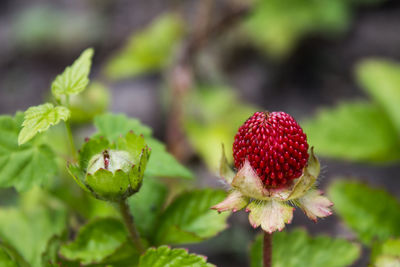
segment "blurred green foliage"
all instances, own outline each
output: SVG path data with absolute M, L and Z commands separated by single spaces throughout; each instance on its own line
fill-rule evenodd
M 12 30 L 9 37 L 14 41 L 17 47 L 27 50 L 39 50 L 45 48 L 43 47 L 69 50 L 80 47 L 99 39 L 104 34 L 104 19 L 95 13 L 83 12 L 76 12 L 72 10 L 55 8 L 57 7 L 42 3 L 28 7 L 23 10 L 14 18 Z
M 0 116 L 0 187 L 10 187 L 14 186 L 17 190 L 22 191 L 30 189 L 35 185 L 41 185 L 45 186 L 50 184 L 54 176 L 57 172 L 57 167 L 55 159 L 55 155 L 51 148 L 46 144 L 44 139 L 40 135 L 22 146 L 18 146 L 18 137 L 24 117 L 23 113 L 18 112 L 14 117 L 6 115 Z
M 71 122 L 76 123 L 87 123 L 91 121 L 96 115 L 99 115 L 107 111 L 110 101 L 110 95 L 108 90 L 102 83 L 98 82 L 92 82 L 84 92 L 78 95 L 71 96 L 70 100 Z
M 349 27 L 351 20 L 354 6 L 362 4 L 376 4 L 385 0 L 284 0 L 256 0 L 250 14 L 243 24 L 243 29 L 253 43 L 263 51 L 272 57 L 277 59 L 287 57 L 296 47 L 299 42 L 307 35 L 312 35 L 322 36 L 326 38 L 332 38 L 344 33 Z
M 360 255 L 361 250 L 359 245 L 345 240 L 321 235 L 314 237 L 309 236 L 305 230 L 299 229 L 294 230 L 274 233 L 273 237 L 272 256 L 272 267 L 296 267 L 300 266 L 317 267 L 333 267 L 348 266 L 352 264 Z M 263 267 L 262 258 L 263 234 L 259 234 L 256 238 L 250 249 L 251 267 Z
M 367 59 L 359 63 L 356 69 L 356 76 L 360 85 L 375 102 L 381 107 L 384 112 L 391 120 L 397 131 L 397 135 L 400 140 L 400 63 L 383 59 Z
M 260 49 L 277 58 L 283 57 L 289 54 L 295 47 L 298 42 L 307 34 L 316 32 L 328 36 L 342 32 L 348 27 L 350 16 L 349 12 L 348 1 L 338 0 L 288 0 L 284 1 L 278 0 L 258 0 L 251 14 L 244 24 L 244 29 L 248 34 L 251 39 Z
M 308 119 L 302 124 L 308 136 L 310 144 L 316 147 L 316 152 L 321 155 L 337 158 L 357 161 L 376 162 L 391 162 L 400 160 L 400 64 L 385 60 L 370 59 L 363 61 L 358 65 L 356 70 L 357 78 L 361 86 L 370 95 L 371 99 L 369 102 L 353 102 L 343 103 L 333 108 L 323 110 L 313 118 Z
M 61 235 L 66 228 L 67 218 L 67 210 L 63 204 L 49 195 L 45 191 L 38 188 L 33 188 L 32 190 L 20 195 L 19 203 L 17 207 L 0 207 L 0 234 L 1 242 L 15 249 L 15 252 L 19 254 L 19 258 L 15 259 L 20 266 L 25 266 L 27 261 L 32 267 L 42 267 L 44 263 L 42 261 L 42 253 L 46 252 L 47 242 L 55 235 Z
M 353 102 L 343 103 L 332 109 L 325 109 L 319 112 L 316 117 L 302 123 L 303 128 L 307 134 L 310 145 L 315 146 L 316 153 L 320 155 L 350 160 L 365 161 L 384 162 L 400 158 L 400 140 L 390 120 L 386 116 L 382 115 L 382 109 L 373 103 L 363 102 Z
M 371 245 L 374 240 L 383 241 L 389 238 L 400 236 L 400 202 L 384 190 L 370 187 L 360 182 L 343 180 L 338 180 L 330 186 L 328 193 L 334 204 L 334 209 L 343 220 L 357 235 L 362 242 L 367 245 Z
M 159 70 L 168 65 L 171 61 L 174 49 L 182 37 L 183 33 L 183 23 L 175 14 L 166 14 L 158 18 L 150 25 L 139 33 L 133 34 L 122 49 L 113 56 L 105 67 L 105 73 L 107 77 L 114 80 L 127 78 L 145 73 Z
M 222 142 L 229 150 L 233 143 L 234 137 L 240 125 L 250 116 L 256 111 L 256 107 L 243 103 L 231 88 L 214 86 L 208 87 L 199 87 L 191 91 L 185 100 L 184 127 L 186 133 L 191 144 L 212 171 L 216 171 L 219 166 L 219 162 L 221 153 L 221 146 Z M 232 162 L 232 153 L 227 153 L 229 162 Z
M 383 242 L 379 242 L 375 243 L 372 249 L 371 256 L 371 266 L 386 267 L 386 266 L 390 267 L 391 266 L 395 267 L 396 266 L 400 266 L 400 239 L 390 239 Z

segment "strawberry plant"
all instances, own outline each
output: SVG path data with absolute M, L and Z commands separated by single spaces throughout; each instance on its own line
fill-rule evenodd
M 345 102 L 318 112 L 316 116 L 297 121 L 297 109 L 273 112 L 245 102 L 227 78 L 223 64 L 235 49 L 249 49 L 258 55 L 257 60 L 270 60 L 275 65 L 286 61 L 306 36 L 331 39 L 343 36 L 350 26 L 355 6 L 377 4 L 383 0 L 332 1 L 276 0 L 224 1 L 217 5 L 201 0 L 192 26 L 180 12 L 165 12 L 135 33 L 98 68 L 94 48 L 86 49 L 52 81 L 44 102 L 11 115 L 0 115 L 0 266 L 44 267 L 65 266 L 115 267 L 190 266 L 215 266 L 217 255 L 241 266 L 247 261 L 251 267 L 333 266 L 339 267 L 368 262 L 372 266 L 398 266 L 400 262 L 400 201 L 387 191 L 356 180 L 350 175 L 337 177 L 326 185 L 323 171 L 330 158 L 365 164 L 386 165 L 397 163 L 400 158 L 400 65 L 386 59 L 367 59 L 357 64 L 355 77 L 366 95 L 360 100 Z M 55 8 L 42 8 L 24 11 L 15 27 L 16 43 L 31 42 L 31 49 L 38 49 L 43 42 L 49 42 L 61 49 L 68 49 L 69 43 L 58 35 L 59 31 L 70 31 L 76 47 L 95 39 L 103 30 L 85 35 L 80 32 L 93 26 L 71 27 L 89 19 L 78 19 L 73 24 Z M 164 88 L 158 103 L 148 104 L 138 95 L 133 103 L 146 103 L 138 108 L 153 109 L 165 128 L 165 136 L 133 117 L 107 111 L 112 96 L 118 96 L 118 91 L 109 92 L 108 87 L 136 77 L 162 72 L 148 79 L 161 82 Z M 320 225 L 328 225 L 330 235 L 323 234 Z M 336 173 L 347 173 L 339 167 L 333 163 Z M 307 229 L 298 228 L 299 223 Z

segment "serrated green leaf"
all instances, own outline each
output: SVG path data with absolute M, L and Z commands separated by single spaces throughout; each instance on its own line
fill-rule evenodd
M 18 135 L 23 119 L 23 113 L 17 113 L 15 117 L 5 116 L 0 116 L 0 187 L 9 187 L 13 186 L 19 191 L 27 190 L 34 185 L 44 185 L 48 184 L 57 172 L 57 167 L 54 154 L 49 146 L 41 144 L 38 142 L 29 142 L 20 146 L 18 144 Z
M 99 115 L 94 118 L 94 124 L 98 131 L 97 135 L 106 137 L 111 140 L 115 140 L 122 135 L 125 135 L 127 132 L 132 131 L 136 134 L 140 135 L 141 133 L 145 137 L 151 136 L 152 132 L 151 128 L 142 124 L 139 120 L 133 118 L 129 118 L 123 114 L 117 114 L 108 113 Z
M 172 249 L 166 246 L 160 246 L 162 247 L 148 249 L 145 254 L 140 257 L 139 267 L 162 267 L 166 266 L 171 267 L 211 267 L 215 265 L 207 263 L 206 257 L 199 255 L 193 254 L 189 254 L 187 250 L 183 249 Z
M 0 248 L 0 266 L 5 267 L 18 267 L 18 264 L 12 258 L 5 248 L 4 249 L 1 245 Z
M 47 193 L 37 188 L 22 195 L 19 208 L 9 207 L 0 209 L 0 239 L 14 247 L 29 264 L 33 267 L 43 267 L 42 255 L 46 249 L 48 242 L 52 236 L 59 235 L 65 230 L 67 217 L 67 212 L 65 207 L 60 202 L 46 194 Z
M 141 236 L 149 238 L 153 233 L 156 222 L 157 224 L 157 219 L 161 212 L 162 208 L 167 196 L 167 189 L 165 185 L 151 177 L 145 177 L 143 180 L 143 184 L 140 191 L 128 198 L 127 202 L 133 215 L 138 220 L 134 220 L 138 229 L 141 234 Z
M 198 242 L 212 237 L 227 227 L 226 220 L 230 213 L 223 213 L 219 214 L 209 208 L 222 201 L 226 197 L 226 193 L 219 190 L 205 189 L 207 190 L 201 190 L 186 192 L 178 196 L 166 209 L 159 218 L 153 240 L 155 244 L 159 245 L 164 244 L 177 244 Z
M 371 266 L 382 267 L 391 267 L 400 266 L 400 239 L 390 239 L 383 242 L 379 242 L 375 243 L 372 249 L 371 256 Z
M 165 145 L 156 139 L 152 138 L 147 138 L 146 141 L 151 149 L 151 156 L 148 163 L 145 173 L 150 176 L 163 177 L 193 179 L 193 174 L 189 170 L 178 162 L 171 154 L 167 152 Z
M 342 239 L 320 235 L 315 237 L 310 237 L 305 230 L 299 229 L 295 229 L 290 232 L 286 231 L 274 233 L 273 237 L 272 258 L 272 267 L 296 267 L 300 266 L 315 267 L 342 267 L 351 265 L 360 255 L 361 249 L 359 245 Z M 251 267 L 262 267 L 262 257 L 263 235 L 261 234 L 256 237 L 256 241 L 252 244 L 250 252 L 251 260 Z
M 261 0 L 255 1 L 255 5 L 250 15 L 245 19 L 243 28 L 247 32 L 250 39 L 259 47 L 269 55 L 279 58 L 287 56 L 301 39 L 308 34 L 317 32 L 329 37 L 336 34 L 344 32 L 348 25 L 350 16 L 350 12 L 349 4 L 345 1 L 317 0 L 306 1 L 302 0 L 288 0 L 284 1 L 276 0 Z
M 142 31 L 138 33 L 134 33 L 130 38 L 124 48 L 115 55 L 106 66 L 105 72 L 108 77 L 112 79 L 121 79 L 138 75 L 146 72 L 158 70 L 168 65 L 173 55 L 173 50 L 177 45 L 182 35 L 183 31 L 182 32 L 183 25 L 181 20 L 173 14 L 166 14 L 156 19 L 152 24 Z
M 339 180 L 332 184 L 329 189 L 329 195 L 334 204 L 333 208 L 344 221 L 358 236 L 363 243 L 370 245 L 374 239 L 381 240 L 386 240 L 387 238 L 400 236 L 400 203 L 392 196 L 383 190 L 372 188 L 364 184 L 358 182 L 352 181 Z
M 400 136 L 400 64 L 388 60 L 378 59 L 371 59 L 360 62 L 357 67 L 356 72 L 358 81 L 363 89 L 378 103 L 387 114 L 392 121 Z
M 124 135 L 131 130 L 136 134 L 141 134 L 145 137 L 145 141 L 151 149 L 151 156 L 147 165 L 145 175 L 154 176 L 175 178 L 177 177 L 190 179 L 194 177 L 189 170 L 183 166 L 170 154 L 166 150 L 165 146 L 159 141 L 151 136 L 151 129 L 148 127 L 142 124 L 136 119 L 129 118 L 122 114 L 110 114 L 110 113 L 94 117 L 94 123 L 98 131 L 94 136 L 103 136 L 111 140 L 117 140 L 119 136 Z
M 51 88 L 53 95 L 56 99 L 61 99 L 62 96 L 76 95 L 84 90 L 87 86 L 89 82 L 89 78 L 88 77 L 90 72 L 94 51 L 91 47 L 87 49 L 86 48 L 75 62 L 72 65 L 67 67 L 62 74 L 58 75 L 52 84 Z
M 218 170 L 221 152 L 221 142 L 230 149 L 233 143 L 234 137 L 241 124 L 258 109 L 245 103 L 241 102 L 232 89 L 223 87 L 206 87 L 202 88 L 196 88 L 186 100 L 185 109 L 184 128 L 189 140 L 191 144 L 200 155 L 205 162 L 212 171 Z M 232 163 L 232 153 L 228 153 L 228 161 Z
M 362 102 L 351 102 L 341 104 L 335 108 L 322 110 L 315 118 L 308 120 L 301 124 L 307 134 L 309 142 L 312 146 L 315 146 L 316 154 L 335 158 L 359 161 L 386 162 L 392 160 L 396 160 L 400 158 L 400 144 L 395 129 L 390 121 L 380 108 L 373 104 Z
M 27 142 L 33 138 L 37 133 L 43 132 L 48 130 L 50 126 L 58 124 L 62 120 L 67 121 L 70 116 L 70 112 L 68 108 L 61 106 L 54 107 L 51 103 L 47 103 L 41 105 L 28 108 L 24 113 L 24 120 L 22 124 L 23 127 L 20 132 L 18 138 L 18 144 L 21 145 Z
M 105 266 L 120 267 L 137 267 L 138 265 L 140 255 L 138 251 L 134 248 L 133 244 L 129 241 L 130 242 L 125 242 L 122 246 L 115 250 L 115 252 L 109 256 L 102 260 L 100 264 L 88 265 L 91 267 L 101 267 Z
M 62 256 L 69 260 L 78 260 L 84 264 L 97 263 L 112 255 L 117 249 L 123 245 L 127 238 L 127 234 L 124 226 L 119 220 L 112 218 L 102 218 L 90 222 L 81 228 L 75 240 L 61 247 L 60 252 Z

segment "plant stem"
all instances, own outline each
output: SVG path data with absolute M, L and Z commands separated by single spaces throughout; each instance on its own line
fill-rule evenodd
M 66 121 L 65 124 L 67 132 L 69 143 L 72 155 L 75 160 L 79 159 L 78 158 L 78 156 L 74 141 L 72 133 L 71 128 L 69 121 Z
M 73 159 L 77 160 L 78 158 L 77 150 L 75 146 L 75 145 L 71 128 L 69 120 L 68 120 L 64 122 L 66 123 L 65 124 L 67 132 L 69 143 Z M 70 99 L 68 94 L 66 97 L 66 105 L 69 109 L 70 105 Z
M 263 250 L 263 267 L 271 267 L 272 259 L 272 232 L 271 234 L 264 231 Z
M 132 241 L 135 246 L 141 255 L 142 254 L 146 251 L 145 250 L 140 240 L 140 236 L 138 230 L 137 230 L 132 217 L 129 211 L 129 208 L 125 200 L 123 200 L 119 202 L 120 213 L 121 212 L 124 222 L 129 233 Z

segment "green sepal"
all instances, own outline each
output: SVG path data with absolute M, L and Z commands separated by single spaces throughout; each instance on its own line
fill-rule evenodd
M 148 148 L 147 145 L 146 147 L 142 149 L 142 153 L 141 154 L 139 163 L 133 167 L 129 173 L 129 181 L 132 189 L 138 188 L 136 191 L 138 190 L 142 182 L 147 163 L 149 159 L 151 152 Z
M 70 164 L 72 163 L 68 164 L 67 169 L 69 173 L 73 178 L 78 185 L 85 191 L 89 193 L 91 192 L 86 186 L 84 183 L 84 177 L 85 175 L 79 166 L 75 164 Z
M 86 176 L 85 181 L 86 186 L 89 188 L 96 198 L 104 200 L 119 201 L 125 198 L 130 195 L 131 191 L 132 190 L 128 190 L 130 186 L 129 181 L 129 174 L 121 170 L 118 170 L 113 173 L 105 169 L 99 169 L 93 174 L 88 173 Z
M 298 198 L 302 196 L 308 192 L 314 184 L 318 177 L 320 170 L 320 164 L 318 160 L 314 154 L 314 150 L 312 146 L 310 155 L 307 166 L 304 168 L 302 176 L 297 180 L 290 194 L 287 198 L 287 200 L 290 200 Z

